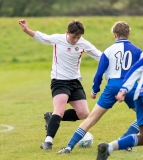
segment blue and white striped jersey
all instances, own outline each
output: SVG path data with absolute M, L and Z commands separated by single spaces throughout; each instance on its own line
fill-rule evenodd
M 138 98 L 138 96 L 143 96 L 143 58 L 141 59 L 134 64 L 126 75 L 123 81 L 123 84 L 121 89 L 123 89 L 127 91 L 125 92 L 129 92 L 132 88 L 135 82 L 140 79 L 140 81 L 137 88 L 135 92 L 134 99 L 134 100 Z
M 137 47 L 128 40 L 126 39 L 121 39 L 117 41 L 115 43 L 106 49 L 103 53 L 100 60 L 97 71 L 94 78 L 92 89 L 93 93 L 95 94 L 100 91 L 100 85 L 102 81 L 102 77 L 105 72 L 105 76 L 106 80 L 112 79 L 115 78 L 123 79 L 128 71 L 134 63 L 138 61 L 141 55 L 142 51 L 142 50 Z

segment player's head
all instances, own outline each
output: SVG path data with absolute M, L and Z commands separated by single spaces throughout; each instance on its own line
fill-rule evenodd
M 130 29 L 129 24 L 124 21 L 119 21 L 115 23 L 111 29 L 111 31 L 114 35 L 116 39 L 124 39 L 122 38 L 128 39 L 129 38 L 131 27 Z
M 77 43 L 77 42 L 80 38 L 83 33 L 84 35 L 84 27 L 82 23 L 83 22 L 81 22 L 78 20 L 72 20 L 72 21 L 68 23 L 67 30 L 67 41 L 71 44 L 73 45 Z

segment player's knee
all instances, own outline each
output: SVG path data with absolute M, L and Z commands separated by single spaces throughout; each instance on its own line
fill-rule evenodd
M 82 112 L 80 112 L 77 114 L 79 119 L 82 119 L 80 120 L 85 119 L 88 117 L 89 113 L 88 111 L 86 112 L 80 111 Z

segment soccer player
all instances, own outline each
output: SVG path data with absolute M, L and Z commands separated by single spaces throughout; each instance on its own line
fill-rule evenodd
M 121 88 L 116 97 L 116 99 L 120 102 L 122 102 L 133 87 L 136 82 L 136 81 L 140 79 L 139 83 L 135 92 L 134 97 L 136 108 L 137 123 L 139 127 L 139 134 L 135 134 L 129 135 L 125 137 L 115 141 L 108 143 L 100 143 L 98 146 L 98 152 L 97 159 L 95 160 L 106 160 L 110 154 L 112 152 L 115 150 L 120 150 L 125 149 L 129 147 L 132 147 L 139 146 L 143 145 L 143 58 L 134 64 L 125 77 L 123 81 L 123 84 Z
M 116 41 L 116 42 L 105 50 L 102 55 L 99 63 L 97 71 L 95 75 L 93 85 L 92 87 L 91 98 L 94 99 L 96 98 L 96 94 L 100 91 L 100 85 L 102 81 L 102 77 L 105 72 L 107 83 L 103 92 L 99 98 L 92 111 L 88 117 L 83 121 L 74 133 L 68 144 L 66 148 L 64 148 L 58 152 L 59 154 L 70 153 L 73 149 L 76 144 L 81 140 L 89 129 L 98 122 L 103 115 L 108 111 L 108 109 L 112 108 L 113 106 L 117 101 L 115 97 L 117 94 L 122 84 L 123 79 L 128 71 L 134 63 L 138 61 L 143 53 L 142 54 L 142 50 L 137 47 L 128 40 L 130 33 L 130 25 L 123 21 L 119 21 L 114 24 L 111 30 L 113 34 Z M 135 110 L 135 106 L 134 104 L 133 97 L 137 84 L 138 83 L 135 83 L 132 89 L 129 93 L 128 92 L 124 101 L 128 106 L 128 107 L 134 110 Z
M 84 33 L 84 26 L 81 22 L 77 20 L 73 20 L 68 23 L 67 30 L 65 34 L 55 34 L 49 35 L 42 33 L 38 31 L 34 31 L 29 28 L 26 20 L 20 20 L 19 23 L 23 31 L 36 40 L 44 44 L 51 45 L 53 46 L 53 59 L 51 75 L 51 88 L 53 100 L 53 104 L 54 110 L 52 114 L 48 113 L 46 116 L 46 120 L 48 124 L 46 127 L 47 131 L 46 137 L 44 141 L 41 145 L 40 148 L 44 150 L 52 150 L 52 143 L 60 125 L 61 120 L 75 121 L 81 119 L 85 119 L 89 115 L 89 111 L 84 90 L 80 81 L 82 78 L 80 74 L 80 65 L 82 57 L 83 52 L 86 52 L 90 56 L 96 60 L 99 61 L 102 53 L 93 45 L 82 37 Z M 73 108 L 66 111 L 65 110 L 68 102 Z

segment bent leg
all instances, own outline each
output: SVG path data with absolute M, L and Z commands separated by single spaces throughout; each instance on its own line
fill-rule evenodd
M 76 112 L 77 117 L 81 120 L 82 119 L 88 118 L 86 117 L 89 115 L 89 111 L 87 101 L 85 100 L 78 100 L 76 101 L 72 101 L 68 103 L 73 107 L 73 108 Z
M 73 109 L 68 109 L 66 110 L 65 110 L 62 120 L 63 121 L 73 121 L 80 120 L 76 113 L 77 112 Z
M 83 119 L 87 118 L 88 114 L 89 116 L 89 111 L 88 107 L 87 102 L 86 100 L 78 100 L 74 101 L 70 101 L 69 104 L 74 108 L 72 109 L 67 109 L 64 113 L 62 120 L 63 121 L 74 121 Z

